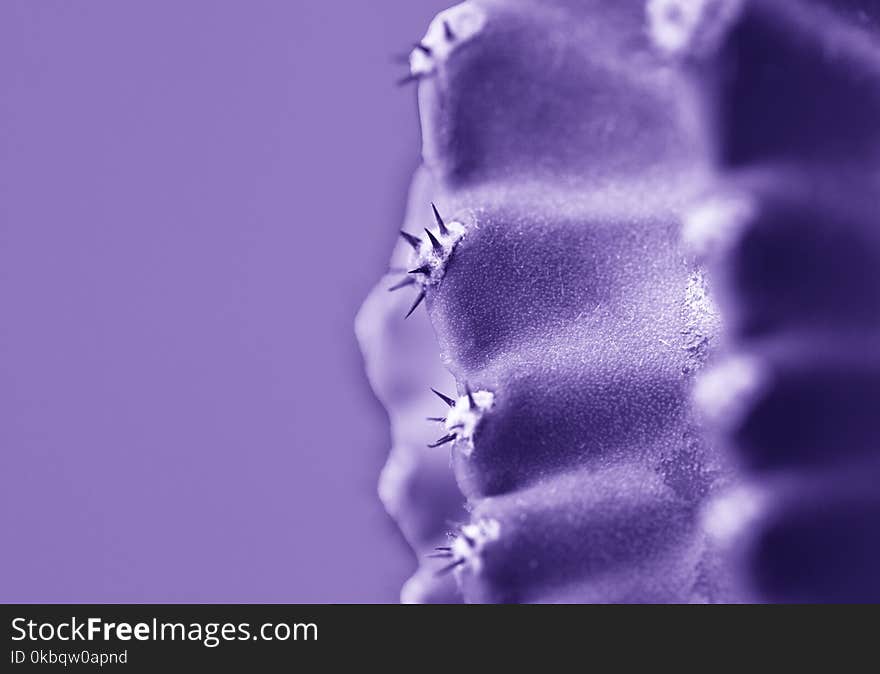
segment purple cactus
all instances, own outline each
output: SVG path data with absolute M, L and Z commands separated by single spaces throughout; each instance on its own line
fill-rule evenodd
M 834 12 L 819 4 L 736 0 L 469 0 L 438 15 L 410 56 L 408 81 L 417 85 L 425 161 L 415 177 L 401 243 L 391 262 L 396 272 L 374 291 L 359 316 L 358 331 L 373 386 L 391 416 L 395 445 L 382 481 L 382 497 L 421 559 L 420 569 L 404 590 L 404 600 L 470 602 L 682 602 L 862 598 L 854 592 L 876 593 L 877 581 L 865 577 L 877 545 L 878 506 L 865 471 L 876 464 L 877 334 L 880 300 L 878 230 L 870 230 L 870 173 L 879 100 L 877 48 L 870 31 L 878 14 L 852 2 Z M 712 298 L 717 285 L 724 326 Z M 800 554 L 812 554 L 811 564 L 796 565 Z M 833 541 L 840 558 L 819 547 Z M 418 309 L 424 302 L 433 332 Z
M 874 2 L 800 3 L 767 1 L 726 3 L 731 9 L 713 28 L 711 41 L 695 51 L 693 39 L 682 44 L 678 56 L 711 126 L 716 173 L 710 193 L 686 218 L 687 237 L 709 263 L 724 313 L 730 353 L 698 386 L 697 395 L 748 478 L 748 484 L 712 506 L 707 522 L 727 543 L 729 556 L 739 561 L 742 580 L 752 598 L 773 601 L 880 601 L 880 580 L 875 569 L 880 546 L 880 502 L 875 485 L 880 475 L 880 421 L 880 232 L 875 221 L 876 169 L 880 155 L 880 48 L 876 27 L 880 12 Z

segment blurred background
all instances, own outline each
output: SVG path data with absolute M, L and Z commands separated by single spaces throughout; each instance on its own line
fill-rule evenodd
M 429 19 L 450 0 L 206 0 L 116 1 L 5 0 L 0 5 L 0 485 L 0 602 L 394 602 L 414 562 L 376 497 L 376 481 L 389 444 L 385 414 L 369 391 L 352 328 L 357 306 L 384 269 L 402 217 L 409 177 L 419 158 L 415 91 L 393 86 L 407 68 L 393 60 L 423 34 Z

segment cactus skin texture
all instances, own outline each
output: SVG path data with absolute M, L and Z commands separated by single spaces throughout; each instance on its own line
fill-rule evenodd
M 685 237 L 709 264 L 725 320 L 728 356 L 697 385 L 696 396 L 748 478 L 747 484 L 715 502 L 707 511 L 707 525 L 739 563 L 744 588 L 754 600 L 789 602 L 880 602 L 880 579 L 876 561 L 880 552 L 880 335 L 880 228 L 876 219 L 877 171 L 880 162 L 880 6 L 872 2 L 787 2 L 766 0 L 730 3 L 734 10 L 714 26 L 711 43 L 696 50 L 699 38 L 684 43 L 676 56 L 711 127 L 715 175 L 713 188 L 685 219 Z
M 880 13 L 867 3 L 767 0 L 469 0 L 437 16 L 409 61 L 420 107 L 423 164 L 415 179 L 405 228 L 412 233 L 434 225 L 433 201 L 442 219 L 462 227 L 454 245 L 437 249 L 428 234 L 397 249 L 391 264 L 415 273 L 414 294 L 403 300 L 376 290 L 360 320 L 397 336 L 404 314 L 424 301 L 443 364 L 458 383 L 449 407 L 424 388 L 390 403 L 391 422 L 410 429 L 422 421 L 407 409 L 442 420 L 434 453 L 451 447 L 451 464 L 469 516 L 432 552 L 406 587 L 413 601 L 447 601 L 453 576 L 466 602 L 700 602 L 874 599 L 880 597 L 872 562 L 880 550 L 876 488 L 880 301 L 878 229 L 871 223 L 880 100 L 875 29 Z M 419 553 L 438 540 L 445 514 L 426 506 L 417 516 L 429 524 L 413 546 Z M 418 361 L 397 361 L 413 382 L 440 375 L 426 366 L 432 346 L 422 342 Z M 361 337 L 369 370 L 382 371 L 381 352 Z M 413 465 L 429 465 L 431 455 L 412 445 Z M 443 468 L 431 462 L 430 479 L 447 487 Z M 410 494 L 413 482 L 399 479 L 396 488 Z M 423 258 L 433 248 L 438 256 L 428 269 Z M 712 299 L 717 292 L 724 326 Z

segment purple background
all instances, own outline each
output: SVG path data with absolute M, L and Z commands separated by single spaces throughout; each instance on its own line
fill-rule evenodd
M 384 413 L 369 393 L 351 328 L 359 302 L 384 268 L 403 210 L 406 181 L 419 156 L 414 94 L 391 83 L 406 70 L 390 58 L 420 36 L 432 15 L 449 2 L 405 0 L 182 2 L 4 0 L 0 5 L 0 468 L 1 601 L 393 602 L 413 563 L 377 500 L 375 484 L 389 442 Z

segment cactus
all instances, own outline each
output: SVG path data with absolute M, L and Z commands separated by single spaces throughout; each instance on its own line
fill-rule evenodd
M 690 382 L 707 357 L 719 324 L 702 272 L 679 249 L 677 215 L 698 187 L 701 133 L 676 99 L 677 77 L 654 55 L 645 35 L 643 3 L 535 2 L 466 2 L 438 15 L 411 56 L 409 80 L 418 81 L 424 162 L 414 184 L 405 232 L 391 264 L 400 269 L 392 294 L 373 292 L 387 304 L 405 302 L 399 325 L 424 299 L 443 361 L 458 383 L 428 414 L 440 428 L 431 450 L 450 459 L 470 517 L 425 558 L 414 582 L 426 587 L 454 575 L 466 601 L 701 601 L 726 597 L 721 569 L 698 526 L 700 503 L 730 476 L 716 452 L 704 444 L 687 404 Z M 425 372 L 422 357 L 412 371 Z M 368 364 L 377 355 L 366 345 Z M 412 414 L 406 424 L 425 423 Z M 442 573 L 430 581 L 425 569 Z
M 880 550 L 880 499 L 875 486 L 880 475 L 880 339 L 880 230 L 876 222 L 876 171 L 880 157 L 880 48 L 877 29 L 880 9 L 872 2 L 820 3 L 733 1 L 674 48 L 681 70 L 689 79 L 711 128 L 715 175 L 711 190 L 685 217 L 685 237 L 709 264 L 724 314 L 729 347 L 724 360 L 701 380 L 695 394 L 747 476 L 747 484 L 718 500 L 707 512 L 708 525 L 740 565 L 742 583 L 752 599 L 766 601 L 880 601 L 880 586 L 875 561 Z
M 412 186 L 404 236 L 392 259 L 395 294 L 376 289 L 359 317 L 359 332 L 374 387 L 387 405 L 394 429 L 440 425 L 439 438 L 392 451 L 391 468 L 404 456 L 445 505 L 408 511 L 396 494 L 413 492 L 412 476 L 381 492 L 421 560 L 403 598 L 415 601 L 450 601 L 452 577 L 466 602 L 692 602 L 835 597 L 791 587 L 790 556 L 804 545 L 813 553 L 842 521 L 858 529 L 843 545 L 860 575 L 877 544 L 869 523 L 877 510 L 868 482 L 849 477 L 871 461 L 874 435 L 877 291 L 863 287 L 876 273 L 877 236 L 866 225 L 868 191 L 865 164 L 874 151 L 875 88 L 859 107 L 854 101 L 860 83 L 875 82 L 874 47 L 863 26 L 877 20 L 854 0 L 832 12 L 817 0 L 791 6 L 770 0 L 469 0 L 437 15 L 411 54 L 405 82 L 418 87 L 423 163 Z M 419 331 L 419 352 L 390 366 L 377 344 L 400 339 L 406 330 Z M 389 366 L 417 388 L 390 396 L 382 374 Z M 462 501 L 468 517 L 444 538 L 445 522 Z M 827 279 L 825 252 L 852 265 Z M 458 386 L 452 395 L 430 354 L 436 352 Z M 839 452 L 829 452 L 829 432 L 844 435 Z M 450 495 L 449 459 L 462 500 Z M 426 522 L 419 535 L 407 534 L 413 518 Z M 828 477 L 808 469 L 840 464 Z M 723 330 L 713 296 L 718 292 L 724 316 Z M 436 343 L 422 321 L 424 303 Z M 828 387 L 840 397 L 827 406 Z M 834 91 L 834 104 L 816 96 Z M 822 518 L 807 517 L 828 505 Z

